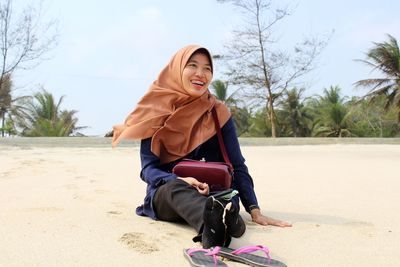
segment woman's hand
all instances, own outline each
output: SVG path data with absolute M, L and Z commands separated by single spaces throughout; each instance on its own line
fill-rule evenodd
M 259 209 L 252 209 L 251 212 L 252 221 L 261 225 L 267 226 L 265 225 L 271 225 L 281 227 L 290 227 L 293 225 L 290 223 L 274 219 L 263 215 Z
M 203 195 L 208 196 L 209 194 L 209 187 L 207 183 L 202 183 L 200 182 L 196 179 L 192 177 L 188 177 L 182 178 L 184 177 L 178 177 L 178 179 L 180 179 L 184 181 L 195 188 L 196 188 L 199 193 Z

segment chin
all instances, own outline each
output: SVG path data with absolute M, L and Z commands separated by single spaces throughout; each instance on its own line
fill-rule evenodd
M 190 92 L 190 95 L 194 97 L 199 97 L 204 94 L 207 90 L 205 89 L 200 90 L 196 89 L 192 89 Z

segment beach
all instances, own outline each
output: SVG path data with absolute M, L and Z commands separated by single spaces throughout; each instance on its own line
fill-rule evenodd
M 0 266 L 190 266 L 183 254 L 183 249 L 201 246 L 191 240 L 196 233 L 187 225 L 157 221 L 135 215 L 135 208 L 143 202 L 146 185 L 139 177 L 140 171 L 139 146 L 127 145 L 113 149 L 108 145 L 90 146 L 37 145 L 33 142 L 17 146 L 11 142 L 0 144 Z M 283 228 L 255 225 L 242 207 L 241 212 L 248 229 L 242 238 L 233 239 L 231 247 L 236 248 L 247 245 L 267 245 L 271 251 L 271 256 L 291 266 L 400 266 L 399 246 L 396 240 L 400 240 L 400 144 L 353 144 L 258 145 L 243 145 L 242 151 L 254 183 L 260 206 L 265 215 L 293 222 L 293 228 Z M 246 266 L 232 261 L 224 261 L 230 266 Z

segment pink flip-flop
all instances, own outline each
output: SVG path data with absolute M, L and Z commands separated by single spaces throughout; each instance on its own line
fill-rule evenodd
M 251 266 L 258 267 L 286 267 L 286 264 L 277 260 L 271 258 L 269 254 L 269 249 L 265 246 L 257 245 L 259 246 L 246 246 L 235 250 L 230 248 L 221 247 L 218 255 L 228 259 L 246 264 Z M 262 251 L 265 253 L 265 257 L 256 255 L 251 253 L 257 251 Z
M 216 246 L 215 248 L 208 249 L 198 248 L 184 249 L 184 254 L 189 261 L 191 265 L 191 266 L 200 267 L 227 267 L 227 265 L 223 262 L 218 259 L 217 260 L 217 256 L 220 251 L 221 247 Z

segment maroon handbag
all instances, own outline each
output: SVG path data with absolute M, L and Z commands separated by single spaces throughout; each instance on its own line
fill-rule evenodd
M 184 159 L 177 164 L 175 166 L 171 171 L 180 177 L 193 177 L 200 181 L 209 185 L 211 192 L 217 191 L 221 191 L 230 188 L 232 183 L 233 177 L 233 167 L 228 157 L 221 132 L 217 114 L 213 107 L 212 113 L 215 124 L 217 131 L 217 135 L 220 148 L 225 162 L 210 162 L 187 159 Z

